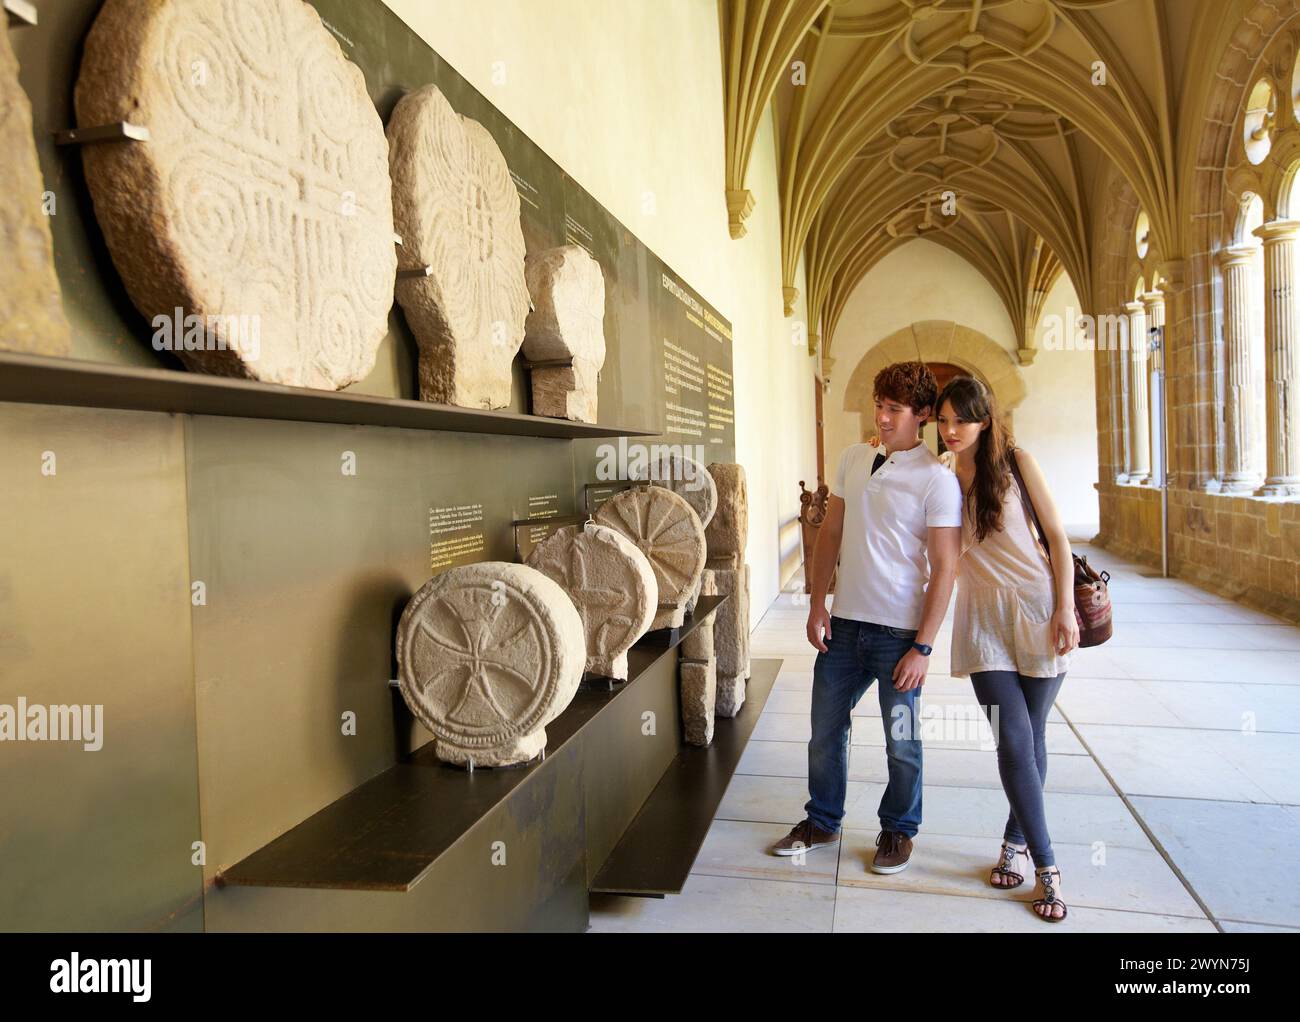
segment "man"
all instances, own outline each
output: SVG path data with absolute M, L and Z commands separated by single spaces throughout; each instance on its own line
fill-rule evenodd
M 920 430 L 934 410 L 938 383 L 923 362 L 895 363 L 880 371 L 874 381 L 875 423 L 884 451 L 864 443 L 851 445 L 842 453 L 812 558 L 808 640 L 819 652 L 814 666 L 807 817 L 771 849 L 774 855 L 791 855 L 836 843 L 845 813 L 852 708 L 876 679 L 885 734 L 889 781 L 878 809 L 880 828 L 872 871 L 891 874 L 906 868 L 921 820 L 922 754 L 916 701 L 928 670 L 931 647 L 945 615 L 953 588 L 960 549 L 962 498 L 958 480 L 920 440 Z M 838 557 L 839 572 L 831 615 L 826 610 L 826 595 Z

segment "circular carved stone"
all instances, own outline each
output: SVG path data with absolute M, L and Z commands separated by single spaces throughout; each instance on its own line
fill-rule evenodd
M 582 618 L 586 635 L 587 673 L 625 681 L 628 673 L 627 651 L 649 629 L 658 608 L 658 589 L 653 567 L 637 546 L 615 530 L 594 524 L 560 529 L 531 552 L 527 563 L 561 585 L 573 601 Z
M 299 0 L 106 0 L 88 36 L 75 95 L 77 122 L 84 127 L 126 120 L 148 128 L 150 140 L 83 146 L 87 183 L 110 253 L 134 304 L 153 322 L 155 347 L 160 345 L 157 317 L 194 317 L 193 345 L 216 350 L 178 350 L 189 369 L 334 390 L 366 377 L 386 332 L 396 266 L 385 134 L 359 69 L 347 60 L 313 8 Z
M 486 127 L 455 112 L 436 86 L 428 85 L 404 96 L 395 106 L 388 127 L 395 221 L 403 242 L 400 262 L 403 269 L 427 268 L 426 276 L 400 279 L 395 292 L 420 347 L 419 374 L 421 399 L 467 407 L 498 408 L 508 406 L 511 398 L 511 363 L 523 340 L 530 301 L 524 271 L 525 250 L 518 193 L 504 156 Z
M 647 557 L 654 571 L 658 587 L 659 609 L 651 628 L 678 627 L 683 623 L 686 603 L 696 589 L 704 569 L 706 553 L 704 530 L 695 511 L 685 499 L 668 489 L 656 486 L 644 486 L 622 491 L 603 503 L 595 516 L 596 523 L 615 529 L 633 542 Z
M 400 689 L 413 714 L 436 738 L 436 754 L 445 761 L 476 766 L 507 765 L 529 761 L 546 746 L 545 724 L 562 712 L 578 689 L 586 657 L 582 618 L 560 586 L 537 570 L 523 565 L 491 561 L 450 568 L 426 582 L 408 603 L 398 624 L 397 647 Z
M 716 510 L 718 502 L 718 491 L 714 478 L 702 464 L 678 452 L 666 451 L 660 453 L 657 459 L 646 465 L 637 465 L 639 481 L 646 481 L 653 485 L 665 487 L 672 490 L 688 501 L 700 518 L 702 526 L 707 530 Z

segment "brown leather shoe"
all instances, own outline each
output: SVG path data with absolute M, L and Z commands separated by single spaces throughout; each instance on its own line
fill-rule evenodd
M 823 830 L 809 819 L 805 819 L 794 827 L 789 833 L 771 848 L 771 854 L 781 856 L 790 856 L 834 844 L 839 838 L 839 833 Z
M 890 874 L 900 872 L 908 866 L 912 849 L 912 840 L 900 832 L 882 829 L 877 838 L 877 850 L 870 867 L 873 872 L 880 874 Z

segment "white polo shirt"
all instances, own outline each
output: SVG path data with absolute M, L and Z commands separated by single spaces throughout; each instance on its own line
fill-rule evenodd
M 830 493 L 845 499 L 845 512 L 836 585 L 831 613 L 839 617 L 912 630 L 919 628 L 929 574 L 926 531 L 930 527 L 961 527 L 962 495 L 956 475 L 944 467 L 924 443 L 891 455 L 872 476 L 871 469 L 876 455 L 887 451 L 861 442 L 843 450 Z

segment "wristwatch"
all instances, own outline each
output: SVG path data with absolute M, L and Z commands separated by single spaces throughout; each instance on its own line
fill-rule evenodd
M 927 657 L 931 655 L 933 650 L 932 646 L 913 641 L 912 648 L 917 650 L 923 655 Z

